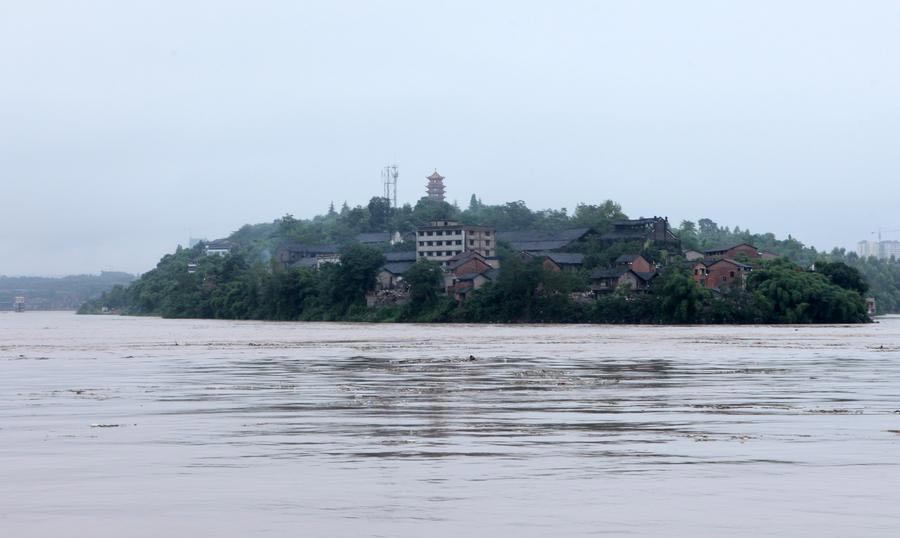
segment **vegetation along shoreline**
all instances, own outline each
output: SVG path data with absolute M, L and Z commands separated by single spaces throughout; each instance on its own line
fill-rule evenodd
M 107 312 L 180 318 L 392 322 L 707 324 L 865 323 L 875 307 L 869 296 L 877 296 L 880 312 L 898 312 L 900 275 L 895 260 L 866 259 L 840 249 L 824 254 L 793 239 L 721 227 L 707 218 L 671 227 L 665 217 L 629 219 L 615 202 L 578 205 L 571 216 L 565 209 L 532 211 L 522 201 L 488 206 L 473 195 L 465 211 L 430 193 L 414 206 L 393 207 L 388 199 L 375 197 L 366 206 L 330 208 L 326 214 L 305 220 L 288 215 L 271 223 L 244 226 L 225 239 L 203 242 L 164 256 L 155 268 L 128 285 L 120 285 L 81 306 L 78 313 L 93 314 Z

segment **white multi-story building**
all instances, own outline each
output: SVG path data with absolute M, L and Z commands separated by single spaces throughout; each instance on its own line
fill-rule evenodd
M 900 261 L 900 241 L 892 240 L 888 241 L 880 241 L 880 257 L 883 259 L 891 259 L 889 258 L 894 257 Z
M 857 253 L 860 257 L 864 258 L 873 257 L 880 257 L 879 247 L 879 243 L 875 241 L 863 240 L 858 243 L 857 248 Z
M 428 226 L 418 228 L 416 234 L 416 259 L 426 259 L 444 264 L 453 257 L 467 251 L 474 251 L 488 259 L 496 255 L 496 234 L 493 228 L 460 224 L 454 221 L 434 221 Z
M 859 242 L 857 246 L 857 252 L 860 257 L 875 257 L 881 259 L 889 259 L 893 257 L 900 260 L 900 241 L 893 240 L 875 241 L 864 240 Z

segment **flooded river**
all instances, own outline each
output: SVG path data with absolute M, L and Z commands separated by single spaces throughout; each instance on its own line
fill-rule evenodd
M 241 536 L 900 536 L 900 317 L 865 326 L 789 327 L 659 327 L 316 324 L 174 320 L 30 312 L 0 314 L 0 537 L 79 536 L 91 537 Z

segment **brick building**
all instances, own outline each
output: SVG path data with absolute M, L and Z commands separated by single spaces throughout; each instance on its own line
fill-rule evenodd
M 749 259 L 758 259 L 762 257 L 758 248 L 748 243 L 740 243 L 735 245 L 719 247 L 705 250 L 704 254 L 706 258 L 727 259 L 737 260 L 745 257 Z
M 738 286 L 742 288 L 746 285 L 746 280 L 747 276 L 752 270 L 752 266 L 735 261 L 735 260 L 722 258 L 717 260 L 711 259 L 704 262 L 699 262 L 694 265 L 693 270 L 693 278 L 700 285 L 710 289 L 716 289 L 725 286 Z

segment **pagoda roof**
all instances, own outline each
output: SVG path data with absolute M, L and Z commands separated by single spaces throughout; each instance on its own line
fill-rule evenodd
M 440 175 L 436 170 L 430 175 L 425 178 L 433 181 L 446 179 L 445 178 L 445 177 Z

